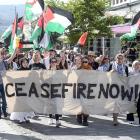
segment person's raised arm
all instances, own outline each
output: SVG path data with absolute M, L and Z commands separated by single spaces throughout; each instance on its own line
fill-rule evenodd
M 14 51 L 14 52 L 11 56 L 11 57 L 7 59 L 7 63 L 10 64 L 12 61 L 16 56 L 16 55 L 19 51 L 19 49 L 17 47 Z

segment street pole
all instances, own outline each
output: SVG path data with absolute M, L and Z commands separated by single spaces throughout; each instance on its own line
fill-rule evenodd
M 105 53 L 105 44 L 104 37 L 102 37 L 102 54 L 104 57 Z

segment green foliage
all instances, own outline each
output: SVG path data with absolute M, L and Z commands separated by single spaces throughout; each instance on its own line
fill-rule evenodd
M 44 0 L 46 6 L 49 5 L 54 7 L 58 7 L 63 8 L 64 4 L 64 2 L 60 0 Z
M 106 36 L 110 37 L 112 35 L 110 27 L 111 25 L 123 23 L 124 21 L 125 20 L 121 17 L 106 17 L 104 16 L 105 10 L 110 4 L 108 0 L 70 0 L 66 3 L 63 2 L 59 0 L 46 0 L 45 2 L 50 5 L 52 6 L 56 6 L 72 12 L 74 16 L 75 20 L 75 22 L 71 25 L 66 33 L 67 37 L 68 36 L 70 43 L 74 44 L 77 43 L 78 40 L 82 33 L 88 31 L 89 35 L 87 36 L 90 38 L 94 38 L 99 37 Z

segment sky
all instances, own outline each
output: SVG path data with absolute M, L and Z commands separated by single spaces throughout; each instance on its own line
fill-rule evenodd
M 0 0 L 0 5 L 10 5 L 21 4 L 25 4 L 26 0 Z M 62 1 L 66 1 L 68 0 L 64 0 Z
M 25 0 L 0 0 L 0 5 L 11 5 L 14 4 L 12 5 L 19 4 L 25 4 Z

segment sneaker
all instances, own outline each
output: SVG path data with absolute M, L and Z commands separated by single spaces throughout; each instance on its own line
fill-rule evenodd
M 49 125 L 52 125 L 53 123 L 53 118 L 50 118 L 48 122 Z
M 129 121 L 129 124 L 134 124 L 134 121 Z
M 80 124 L 82 124 L 82 116 L 81 115 L 77 115 L 77 122 Z
M 24 122 L 29 123 L 30 123 L 30 120 L 27 120 Z
M 8 115 L 8 113 L 7 112 L 3 112 L 4 117 L 6 118 Z
M 77 119 L 78 124 L 82 124 L 82 119 Z
M 118 121 L 113 121 L 113 125 L 115 126 L 119 125 Z
M 17 121 L 18 124 L 22 124 L 26 123 L 26 121 Z
M 62 126 L 61 125 L 61 123 L 58 119 L 56 122 L 56 127 Z

